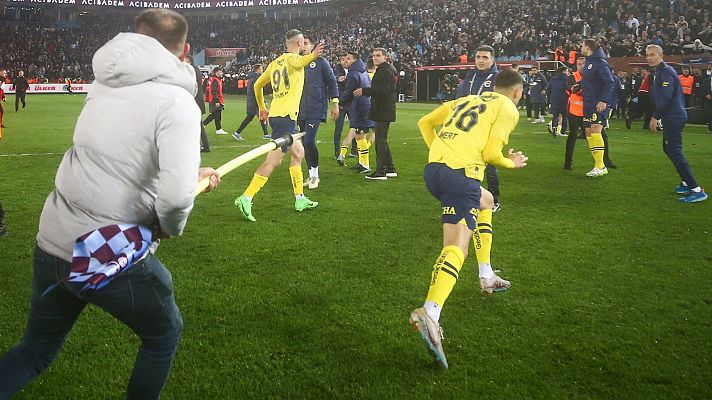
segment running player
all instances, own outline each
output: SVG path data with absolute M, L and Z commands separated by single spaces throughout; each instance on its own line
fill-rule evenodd
M 309 55 L 301 56 L 300 54 L 304 46 L 304 37 L 300 31 L 294 29 L 287 32 L 285 36 L 287 52 L 271 62 L 266 70 L 254 84 L 255 97 L 259 107 L 259 117 L 261 121 L 269 120 L 272 131 L 272 137 L 276 139 L 284 135 L 296 133 L 296 122 L 304 85 L 304 68 L 322 54 L 324 46 L 320 42 Z M 303 176 L 301 168 L 301 163 L 304 156 L 304 148 L 300 141 L 296 140 L 291 147 L 274 150 L 268 154 L 265 160 L 257 169 L 249 185 L 243 194 L 235 199 L 235 204 L 241 211 L 244 217 L 252 222 L 257 221 L 252 214 L 252 201 L 254 197 L 265 184 L 273 171 L 283 162 L 285 152 L 289 151 L 291 158 L 289 170 L 295 198 L 295 209 L 300 212 L 306 209 L 315 208 L 319 203 L 309 200 L 303 193 Z M 273 90 L 273 99 L 271 105 L 271 111 L 267 109 L 264 99 L 263 88 L 269 81 Z
M 410 315 L 410 323 L 420 334 L 441 367 L 447 368 L 448 364 L 442 346 L 443 337 L 439 322 L 443 305 L 454 287 L 468 251 L 468 244 L 475 230 L 479 236 L 479 245 L 475 249 L 480 268 L 481 279 L 500 282 L 485 282 L 483 286 L 507 288 L 507 282 L 495 275 L 490 263 L 492 236 L 491 220 L 494 203 L 492 194 L 480 186 L 486 165 L 491 164 L 501 168 L 521 168 L 526 166 L 527 157 L 510 149 L 508 157 L 503 156 L 502 149 L 508 142 L 510 134 L 518 123 L 519 115 L 516 105 L 523 93 L 523 79 L 516 71 L 504 70 L 498 74 L 495 80 L 495 92 L 466 96 L 442 105 L 419 121 L 420 131 L 430 149 L 429 160 L 424 173 L 426 185 L 431 193 L 440 200 L 442 206 L 443 248 L 435 263 L 429 290 L 423 307 L 415 309 Z M 436 126 L 442 126 L 436 134 Z

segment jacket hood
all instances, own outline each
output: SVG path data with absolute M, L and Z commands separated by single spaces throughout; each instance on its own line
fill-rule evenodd
M 596 51 L 590 56 L 586 57 L 587 59 L 594 58 L 607 59 L 607 57 L 602 48 L 600 47 L 598 47 Z
M 360 59 L 358 59 L 349 67 L 349 71 L 353 70 L 354 71 L 359 72 L 361 73 L 366 71 L 366 66 L 364 62 Z
M 92 62 L 93 69 L 97 82 L 113 88 L 117 88 L 149 82 L 154 82 L 178 86 L 185 89 L 194 97 L 197 92 L 197 84 L 193 67 L 181 61 L 154 38 L 145 35 L 134 33 L 120 33 L 99 49 L 94 55 Z

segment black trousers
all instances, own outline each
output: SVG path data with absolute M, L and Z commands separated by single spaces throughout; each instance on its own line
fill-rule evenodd
M 204 127 L 205 126 L 214 120 L 215 122 L 216 129 L 219 130 L 222 128 L 221 125 L 221 115 L 222 111 L 223 110 L 219 109 L 210 114 L 203 122 Z
M 205 127 L 202 123 L 201 126 L 201 149 L 208 150 L 210 149 L 210 147 L 208 139 L 206 132 Z
M 540 117 L 540 113 L 542 113 L 541 116 L 543 116 L 543 115 L 542 111 L 545 105 L 541 103 L 533 103 L 532 105 L 534 113 L 534 117 L 535 119 L 539 119 Z
M 235 132 L 239 134 L 243 133 L 242 132 L 254 118 L 257 115 L 253 114 L 247 114 L 243 120 L 241 124 Z M 267 125 L 266 121 L 260 121 L 258 120 L 261 126 L 263 131 L 263 135 L 268 135 L 268 132 Z
M 4 223 L 4 214 L 5 216 L 4 210 L 2 206 L 2 204 L 0 201 L 0 225 L 3 225 Z
M 707 122 L 708 130 L 712 132 L 712 99 L 705 99 L 705 113 L 707 117 Z
M 532 114 L 532 104 L 529 97 L 527 97 L 525 101 L 526 112 L 527 114 L 527 118 L 531 118 Z
M 577 138 L 580 132 L 583 132 L 583 117 L 569 114 L 569 134 L 567 138 L 566 145 L 565 159 L 564 166 L 565 169 L 571 169 L 573 156 L 574 151 Z
M 376 156 L 377 165 L 376 172 L 379 173 L 394 171 L 395 169 L 388 141 L 388 133 L 390 125 L 390 122 L 375 122 L 375 134 Z
M 488 164 L 485 170 L 485 174 L 487 181 L 487 187 L 488 191 L 492 193 L 495 203 L 499 203 L 500 195 L 500 181 L 499 174 L 497 168 L 493 166 Z
M 26 107 L 26 94 L 25 90 L 20 92 L 16 92 L 15 97 L 15 106 L 16 112 L 19 111 L 19 104 L 21 101 L 22 105 L 22 109 Z
M 615 109 L 616 117 L 620 119 L 626 119 L 627 115 L 627 111 L 628 99 L 624 97 L 621 97 L 618 103 L 618 107 Z
M 629 119 L 634 120 L 642 116 L 644 117 L 643 123 L 644 121 L 643 129 L 647 129 L 649 124 L 652 117 L 653 110 L 653 106 L 651 103 L 649 93 L 639 92 L 638 101 L 637 105 L 634 103 L 631 111 L 629 115 Z

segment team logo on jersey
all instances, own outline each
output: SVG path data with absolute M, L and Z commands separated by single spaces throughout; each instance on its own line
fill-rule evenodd
M 589 64 L 587 68 L 587 69 L 591 70 L 592 68 L 592 64 Z
M 483 86 L 487 88 L 491 87 L 491 83 L 493 82 L 489 81 L 485 81 L 483 85 Z
M 669 86 L 669 82 L 668 81 L 664 81 L 662 84 L 663 87 L 665 87 Z
M 315 62 L 311 62 L 309 66 L 311 67 L 309 68 L 314 68 L 316 67 L 316 63 Z

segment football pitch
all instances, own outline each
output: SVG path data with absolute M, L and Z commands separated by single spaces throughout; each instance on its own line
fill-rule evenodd
M 398 178 L 374 182 L 336 165 L 333 156 L 333 121 L 320 127 L 321 187 L 305 194 L 320 204 L 317 209 L 296 213 L 286 161 L 254 199 L 255 224 L 244 220 L 232 201 L 245 189 L 261 157 L 226 176 L 217 191 L 198 197 L 183 237 L 161 242 L 157 255 L 172 272 L 177 300 L 186 328 L 162 399 L 241 399 L 245 398 L 452 399 L 710 399 L 712 395 L 712 203 L 680 204 L 672 190 L 680 181 L 662 150 L 661 134 L 640 130 L 640 121 L 630 131 L 615 119 L 609 132 L 612 158 L 620 168 L 597 180 L 584 175 L 594 164 L 585 140 L 577 141 L 573 171 L 562 170 L 565 138 L 552 139 L 543 125 L 532 125 L 522 118 L 508 144 L 531 158 L 525 170 L 501 170 L 502 210 L 494 215 L 493 267 L 513 283 L 510 292 L 480 295 L 474 250 L 467 260 L 441 318 L 450 370 L 442 371 L 433 364 L 422 340 L 407 324 L 409 312 L 423 304 L 433 264 L 441 248 L 440 204 L 428 192 L 421 178 L 428 151 L 415 125 L 434 105 L 401 103 L 389 136 Z M 73 128 L 85 97 L 80 95 L 28 96 L 28 108 L 14 114 L 8 98 L 0 147 L 0 191 L 10 235 L 0 240 L 0 355 L 20 340 L 28 314 L 34 241 L 41 209 L 64 151 L 71 145 Z M 55 363 L 16 397 L 20 399 L 122 399 L 139 342 L 132 332 L 101 310 L 90 306 L 83 312 Z M 212 125 L 207 128 L 213 151 L 203 154 L 203 165 L 215 167 L 265 142 L 255 120 L 238 143 L 229 136 L 216 136 Z M 703 126 L 686 126 L 683 148 L 700 182 L 712 189 L 712 137 Z M 223 117 L 223 129 L 233 132 L 244 116 L 244 97 L 229 97 Z

